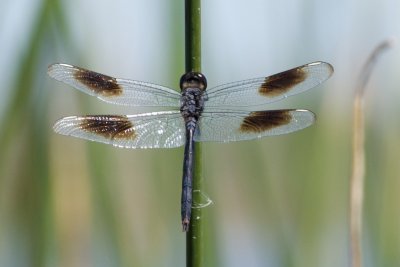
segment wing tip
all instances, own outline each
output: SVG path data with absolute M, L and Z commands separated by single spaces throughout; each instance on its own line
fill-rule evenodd
M 47 69 L 47 74 L 52 78 L 59 80 L 60 74 L 60 70 L 63 70 L 65 73 L 65 70 L 72 68 L 73 68 L 73 66 L 68 64 L 60 63 L 52 63 L 54 64 L 50 64 Z
M 67 129 L 68 123 L 69 121 L 74 120 L 78 117 L 76 116 L 67 116 L 69 117 L 64 117 L 57 120 L 54 124 L 52 128 L 55 133 L 64 135 L 68 135 L 70 134 L 65 131 L 66 127 Z
M 315 120 L 316 118 L 316 114 L 313 112 L 307 109 L 292 109 L 289 111 L 294 112 L 298 112 L 303 114 L 307 114 Z
M 334 72 L 334 68 L 330 63 L 323 61 L 318 61 L 310 63 L 309 63 L 304 66 L 315 66 L 324 67 L 324 70 L 325 68 L 327 74 L 328 74 L 326 79 L 327 79 L 332 76 Z
M 47 73 L 50 77 L 54 78 L 55 76 L 55 70 L 58 68 L 59 64 L 60 63 L 52 63 L 54 64 L 50 64 L 47 69 Z

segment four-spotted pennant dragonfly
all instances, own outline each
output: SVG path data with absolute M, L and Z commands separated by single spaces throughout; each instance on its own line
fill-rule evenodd
M 54 64 L 48 67 L 48 73 L 52 78 L 70 85 L 87 94 L 95 96 L 104 101 L 109 103 L 137 107 L 164 107 L 170 110 L 131 115 L 94 115 L 65 117 L 55 123 L 54 130 L 58 133 L 127 148 L 171 148 L 185 146 L 181 203 L 181 217 L 184 232 L 188 230 L 191 215 L 192 201 L 192 187 L 194 156 L 194 142 L 212 141 L 221 142 L 248 140 L 269 136 L 290 133 L 307 127 L 314 123 L 316 117 L 311 111 L 299 109 L 263 110 L 265 105 L 305 91 L 323 82 L 333 74 L 333 68 L 330 64 L 322 62 L 314 62 L 270 76 L 240 81 L 221 85 L 207 89 L 207 81 L 203 74 L 196 72 L 188 72 L 181 77 L 180 83 L 181 93 L 169 88 L 151 83 L 115 78 L 78 67 L 65 64 Z

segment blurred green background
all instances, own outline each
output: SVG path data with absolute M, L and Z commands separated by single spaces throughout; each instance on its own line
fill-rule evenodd
M 114 76 L 157 83 L 178 89 L 178 80 L 184 71 L 184 1 L 122 1 L 1 0 L 0 8 L 0 74 L 3 79 L 0 92 L 0 266 L 185 266 L 185 238 L 180 225 L 180 192 L 183 149 L 159 150 L 127 150 L 57 135 L 52 132 L 52 125 L 59 117 L 82 114 L 130 114 L 145 111 L 108 105 L 52 80 L 46 75 L 47 65 L 57 62 L 73 64 Z M 238 80 L 268 75 L 316 60 L 327 61 L 335 67 L 335 75 L 324 84 L 311 91 L 272 105 L 271 108 L 308 108 L 319 116 L 316 125 L 297 133 L 254 141 L 224 144 L 208 143 L 203 145 L 203 161 L 206 193 L 215 203 L 205 209 L 206 223 L 206 266 L 297 266 L 316 266 L 333 267 L 349 265 L 348 200 L 351 153 L 352 98 L 360 70 L 373 48 L 383 40 L 400 34 L 400 2 L 396 0 L 315 1 L 299 0 L 265 1 L 258 0 L 242 1 L 203 1 L 203 69 L 210 86 Z M 363 241 L 365 266 L 400 266 L 400 121 L 398 115 L 400 111 L 400 49 L 398 44 L 382 56 L 371 78 L 366 96 L 367 156 Z

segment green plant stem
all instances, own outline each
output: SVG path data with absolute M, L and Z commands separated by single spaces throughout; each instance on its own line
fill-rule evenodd
M 200 0 L 185 0 L 185 61 L 186 71 L 196 71 L 201 72 L 201 7 Z
M 186 72 L 193 71 L 201 72 L 201 0 L 185 0 L 185 60 Z M 192 208 L 189 230 L 186 235 L 186 266 L 195 267 L 203 266 L 203 253 L 204 249 L 203 244 L 203 223 L 202 208 Z M 196 142 L 194 155 L 195 159 L 194 165 L 193 188 L 193 204 L 195 207 L 197 203 L 201 203 L 201 194 L 195 192 L 202 192 L 202 165 L 201 161 L 202 157 L 202 152 L 200 144 Z

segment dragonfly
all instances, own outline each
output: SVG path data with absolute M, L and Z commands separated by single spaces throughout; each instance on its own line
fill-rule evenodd
M 136 107 L 162 107 L 166 111 L 161 111 L 130 115 L 100 115 L 70 116 L 62 118 L 55 123 L 53 129 L 57 133 L 112 145 L 117 147 L 137 149 L 184 147 L 181 204 L 181 219 L 183 231 L 188 231 L 191 217 L 195 142 L 227 142 L 249 140 L 290 133 L 306 128 L 315 122 L 316 117 L 313 112 L 303 109 L 291 109 L 267 110 L 265 105 L 308 90 L 327 80 L 333 73 L 333 67 L 327 62 L 313 62 L 269 76 L 227 83 L 207 89 L 207 80 L 203 73 L 191 71 L 183 74 L 180 80 L 180 92 L 167 87 L 151 83 L 126 79 L 116 78 L 72 65 L 56 63 L 49 66 L 48 75 L 53 78 L 108 103 Z

